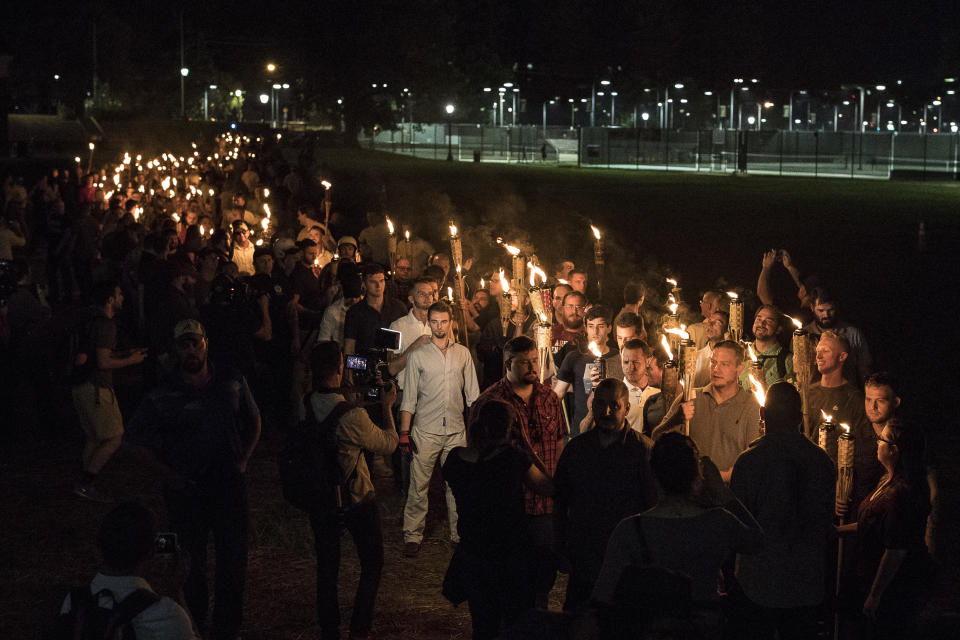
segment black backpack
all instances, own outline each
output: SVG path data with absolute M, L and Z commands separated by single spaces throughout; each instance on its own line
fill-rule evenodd
M 146 589 L 137 589 L 122 600 L 118 602 L 110 590 L 104 589 L 93 595 L 88 585 L 70 589 L 70 611 L 58 615 L 52 632 L 46 637 L 50 640 L 135 640 L 136 635 L 130 623 L 134 618 L 161 599 L 156 593 Z M 100 597 L 109 597 L 115 604 L 112 609 L 99 605 Z
M 304 398 L 306 418 L 289 432 L 286 444 L 278 458 L 278 466 L 283 495 L 288 502 L 299 509 L 311 513 L 344 509 L 349 501 L 344 499 L 342 488 L 345 482 L 338 460 L 336 433 L 340 418 L 355 406 L 345 400 L 337 404 L 323 422 L 317 422 L 307 394 Z

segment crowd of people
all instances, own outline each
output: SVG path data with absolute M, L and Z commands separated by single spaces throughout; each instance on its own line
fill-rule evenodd
M 29 189 L 13 175 L 4 181 L 0 243 L 2 331 L 6 377 L 44 419 L 45 400 L 60 389 L 70 393 L 84 438 L 74 490 L 79 499 L 113 502 L 99 475 L 121 446 L 161 480 L 169 525 L 190 560 L 181 603 L 148 597 L 131 620 L 146 636 L 236 638 L 242 627 L 249 513 L 245 472 L 263 431 L 278 435 L 305 424 L 333 430 L 344 496 L 337 508 L 319 505 L 308 514 L 316 541 L 318 625 L 321 638 L 339 638 L 338 572 L 342 531 L 352 536 L 362 566 L 348 630 L 352 638 L 370 635 L 384 561 L 383 534 L 376 489 L 398 491 L 403 499 L 402 556 L 415 563 L 424 541 L 429 489 L 438 464 L 444 481 L 451 560 L 442 591 L 453 603 L 468 602 L 475 638 L 527 637 L 530 616 L 545 611 L 559 571 L 568 575 L 562 613 L 538 631 L 562 625 L 607 637 L 636 637 L 654 630 L 683 637 L 807 637 L 827 633 L 836 613 L 843 638 L 866 632 L 897 639 L 913 634 L 930 580 L 937 484 L 920 429 L 899 418 L 900 387 L 893 375 L 875 371 L 864 333 L 842 319 L 841 302 L 816 277 L 802 275 L 785 249 L 763 253 L 751 325 L 732 327 L 731 296 L 719 289 L 701 292 L 698 311 L 675 297 L 679 312 L 647 299 L 662 282 L 628 277 L 617 313 L 593 292 L 587 270 L 558 255 L 539 290 L 511 289 L 497 267 L 469 257 L 461 264 L 415 235 L 397 245 L 393 223 L 381 208 L 366 213 L 366 224 L 332 209 L 328 178 L 289 164 L 281 142 L 227 133 L 205 148 L 148 159 L 138 155 L 98 169 L 53 170 Z M 100 533 L 105 568 L 90 586 L 122 597 L 150 589 L 137 573 L 153 523 L 136 505 L 122 504 L 107 518 Z M 816 338 L 815 382 L 801 389 L 791 348 L 791 321 Z M 691 388 L 668 394 L 667 378 L 677 365 L 669 338 L 678 327 L 696 350 L 696 370 L 684 372 Z M 837 491 L 839 430 L 825 435 L 823 422 L 843 424 L 855 441 L 850 495 Z M 207 584 L 207 541 L 212 534 L 216 556 L 212 614 Z M 787 275 L 797 294 L 779 300 L 776 280 Z

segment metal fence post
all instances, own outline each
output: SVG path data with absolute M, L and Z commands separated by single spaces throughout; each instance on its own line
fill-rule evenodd
M 577 165 L 578 169 L 581 168 L 582 135 L 582 127 L 578 126 L 577 129 Z
M 670 156 L 669 139 L 669 134 L 670 130 L 668 126 L 664 131 L 665 133 L 665 145 L 664 143 L 665 151 L 665 170 L 669 171 Z
M 854 176 L 856 161 L 856 131 L 851 132 L 851 149 L 850 166 L 851 178 L 855 177 Z
M 925 180 L 926 176 L 927 160 L 927 135 L 925 132 L 923 135 L 923 146 L 922 169 L 922 180 Z
M 783 164 L 784 142 L 784 135 L 782 131 L 778 131 L 777 133 L 779 140 L 779 176 L 783 177 Z
M 639 165 L 640 143 L 640 129 L 636 127 L 636 122 L 635 124 L 635 148 L 636 146 L 635 155 L 635 161 L 636 169 L 639 170 Z
M 819 150 L 819 131 L 814 131 L 815 149 L 815 177 L 818 177 Z
M 697 132 L 697 137 L 696 156 L 695 161 L 696 171 L 699 172 L 700 170 L 700 161 L 702 152 L 701 145 L 701 131 L 698 125 Z

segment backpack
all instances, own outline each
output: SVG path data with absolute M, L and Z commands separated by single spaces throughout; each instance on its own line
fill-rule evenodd
M 84 383 L 91 379 L 96 368 L 96 356 L 93 340 L 93 324 L 96 315 L 94 309 L 87 307 L 78 309 L 73 313 L 68 314 L 57 343 L 54 374 L 57 379 L 72 386 Z
M 336 433 L 340 418 L 355 406 L 342 400 L 321 423 L 316 420 L 307 394 L 304 398 L 306 418 L 290 431 L 284 448 L 277 459 L 283 495 L 287 502 L 306 512 L 341 510 L 345 507 L 342 488 L 346 482 L 338 461 Z
M 131 624 L 132 619 L 160 600 L 158 594 L 146 589 L 138 589 L 119 602 L 110 590 L 104 589 L 93 595 L 88 585 L 71 589 L 70 594 L 70 610 L 58 616 L 51 633 L 47 636 L 49 640 L 135 640 L 136 636 Z M 114 603 L 113 609 L 100 606 L 99 599 L 104 596 L 109 597 Z

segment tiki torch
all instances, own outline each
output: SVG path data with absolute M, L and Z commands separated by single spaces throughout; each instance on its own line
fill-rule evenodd
M 391 272 L 395 272 L 397 261 L 397 238 L 392 220 L 387 215 L 386 220 L 388 231 L 388 253 Z
M 810 386 L 813 380 L 816 369 L 816 347 L 814 337 L 802 329 L 802 322 L 787 315 L 796 328 L 792 335 L 793 364 L 795 380 L 795 384 L 801 397 L 805 432 L 812 437 L 812 418 L 809 414 L 809 403 L 808 398 Z
M 549 287 L 544 286 L 547 279 L 545 272 L 536 265 L 528 261 L 526 266 L 530 269 L 529 284 L 529 297 L 533 311 L 539 318 L 548 317 L 547 310 L 552 304 L 551 291 Z M 536 277 L 540 277 L 540 285 L 536 284 Z
M 404 240 L 401 246 L 401 250 L 399 252 L 400 256 L 408 259 L 412 261 L 412 253 L 411 248 L 412 246 L 409 228 L 404 231 Z
M 838 440 L 836 436 L 837 425 L 834 421 L 832 416 L 821 410 L 822 420 L 818 428 L 818 446 L 826 452 L 831 459 L 836 463 L 837 461 L 837 452 Z
M 330 192 L 332 185 L 329 181 L 323 180 L 321 183 L 324 188 L 325 226 L 329 234 L 329 220 L 331 208 L 331 194 Z
M 853 484 L 855 445 L 855 441 L 849 425 L 841 423 L 842 430 L 837 441 L 837 465 L 838 473 L 835 496 L 836 504 L 847 504 L 850 500 Z M 844 542 L 843 537 L 838 537 L 837 563 L 835 581 L 835 598 L 839 598 L 843 560 Z M 834 638 L 838 637 L 839 625 L 839 616 L 835 614 L 834 625 Z M 845 522 L 845 517 L 837 513 L 838 520 L 841 525 Z
M 764 386 L 751 372 L 748 376 L 754 396 L 758 403 L 761 409 L 765 406 L 765 391 Z M 765 435 L 765 422 L 761 413 L 759 420 L 758 429 L 760 436 Z
M 681 325 L 664 329 L 664 332 L 670 345 L 670 353 L 678 355 L 677 359 L 678 363 L 683 361 L 683 355 L 680 350 L 682 341 L 689 338 L 689 334 L 685 330 L 685 325 Z M 695 354 L 694 356 L 694 369 L 695 367 Z
M 504 242 L 504 247 L 511 256 L 512 267 L 511 276 L 511 285 L 515 293 L 518 297 L 522 296 L 522 291 L 524 287 L 525 260 L 520 253 L 520 249 Z
M 536 327 L 535 332 L 539 361 L 539 378 L 541 383 L 544 383 L 547 377 L 549 359 L 551 356 L 551 326 L 548 320 L 548 316 L 543 313 L 537 313 L 539 321 Z
M 664 365 L 662 373 L 661 393 L 664 399 L 665 407 L 669 410 L 679 393 L 679 370 L 668 340 L 665 335 L 661 335 L 661 342 L 670 360 Z
M 602 300 L 602 279 L 605 261 L 604 252 L 604 243 L 599 229 L 595 226 L 591 224 L 591 230 L 594 237 L 594 263 L 596 272 L 597 284 L 597 296 L 598 300 Z
M 503 334 L 506 338 L 507 332 L 507 326 L 509 325 L 511 316 L 511 301 L 512 297 L 510 291 L 510 284 L 501 268 L 499 275 L 502 289 L 501 300 L 499 305 L 500 321 Z
M 740 343 L 743 337 L 743 303 L 739 298 L 738 294 L 732 291 L 728 291 L 727 294 L 730 298 L 729 307 L 729 320 L 728 324 L 731 340 Z
M 678 280 L 671 278 L 666 278 L 665 282 L 671 285 L 671 291 L 670 293 L 673 297 L 674 301 L 678 304 L 680 303 L 680 298 L 681 290 L 678 286 Z

